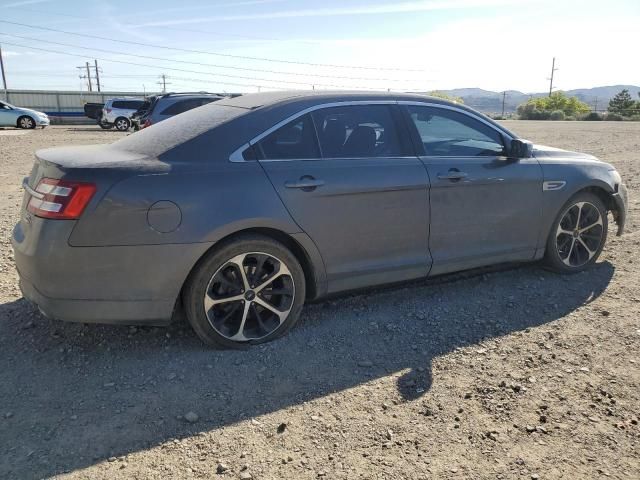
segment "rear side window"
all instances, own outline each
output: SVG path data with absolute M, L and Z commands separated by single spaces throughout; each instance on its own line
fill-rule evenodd
M 466 114 L 442 108 L 424 106 L 409 106 L 408 110 L 424 147 L 424 154 L 428 156 L 451 156 L 458 157 L 481 156 L 498 156 L 506 154 L 502 137 L 499 132 Z
M 198 107 L 202 105 L 202 99 L 198 98 L 193 98 L 189 99 L 185 99 L 174 103 L 162 111 L 160 115 L 176 115 Z
M 281 159 L 316 159 L 320 157 L 314 126 L 311 118 L 308 114 L 294 120 L 283 126 L 263 139 L 257 145 L 258 150 L 262 159 L 272 160 Z
M 113 102 L 112 103 L 112 108 L 121 109 L 133 110 L 137 110 L 139 108 L 144 104 L 144 101 L 115 101 Z
M 318 133 L 322 152 L 324 158 L 362 158 L 402 156 L 405 152 L 398 127 L 390 106 L 386 105 L 354 105 L 326 108 L 312 113 Z

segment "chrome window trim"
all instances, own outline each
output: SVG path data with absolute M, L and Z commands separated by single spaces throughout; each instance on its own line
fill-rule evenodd
M 269 128 L 246 143 L 234 151 L 229 157 L 229 161 L 236 163 L 252 161 L 273 162 L 292 161 L 305 160 L 310 161 L 323 160 L 326 158 L 310 159 L 281 159 L 259 160 L 244 160 L 243 155 L 244 150 L 254 145 L 281 127 L 309 113 L 326 108 L 363 105 L 390 105 L 421 106 L 446 109 L 464 114 L 484 124 L 509 140 L 513 140 L 512 136 L 484 119 L 462 109 L 449 105 L 430 102 L 391 100 L 351 100 L 347 101 L 342 101 L 325 103 L 312 106 L 293 114 Z M 347 159 L 359 159 L 364 157 L 343 157 L 339 158 L 329 158 L 332 160 Z M 396 156 L 388 158 L 416 158 L 415 154 L 407 156 Z

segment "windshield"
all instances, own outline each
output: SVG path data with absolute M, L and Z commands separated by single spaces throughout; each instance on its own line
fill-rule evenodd
M 13 105 L 6 102 L 0 102 L 0 108 L 11 109 L 15 109 L 18 107 L 13 106 Z

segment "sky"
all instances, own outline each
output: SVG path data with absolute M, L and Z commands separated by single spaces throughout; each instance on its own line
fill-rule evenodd
M 0 0 L 0 44 L 3 52 L 8 88 L 15 89 L 87 90 L 86 68 L 76 68 L 98 60 L 102 91 L 161 91 L 161 77 L 164 73 L 167 91 L 251 92 L 282 89 L 351 89 L 405 91 L 425 91 L 476 87 L 494 91 L 515 90 L 530 93 L 548 90 L 552 59 L 556 56 L 555 86 L 560 90 L 622 84 L 640 85 L 640 63 L 637 56 L 640 43 L 640 0 L 327 0 L 323 1 L 261 0 L 170 1 L 166 0 Z M 95 71 L 90 71 L 95 89 Z

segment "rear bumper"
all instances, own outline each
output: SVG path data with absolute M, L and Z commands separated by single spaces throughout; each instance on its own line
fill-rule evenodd
M 71 322 L 140 325 L 164 326 L 170 323 L 175 302 L 155 300 L 151 301 L 123 301 L 60 299 L 44 296 L 26 277 L 20 276 L 20 288 L 25 299 L 36 305 L 43 314 L 49 318 Z
M 24 213 L 23 219 L 14 228 L 12 239 L 15 261 L 20 278 L 20 286 L 25 298 L 33 302 L 49 317 L 66 321 L 97 323 L 163 325 L 170 322 L 183 284 L 192 267 L 211 245 L 210 243 L 99 247 L 73 247 L 68 244 L 68 239 L 75 225 L 76 221 L 46 220 Z
M 618 237 L 623 234 L 626 221 L 628 200 L 628 193 L 625 184 L 620 184 L 617 193 L 612 194 L 612 197 L 616 206 L 616 210 L 614 212 L 614 216 L 616 223 L 618 227 L 617 232 Z

